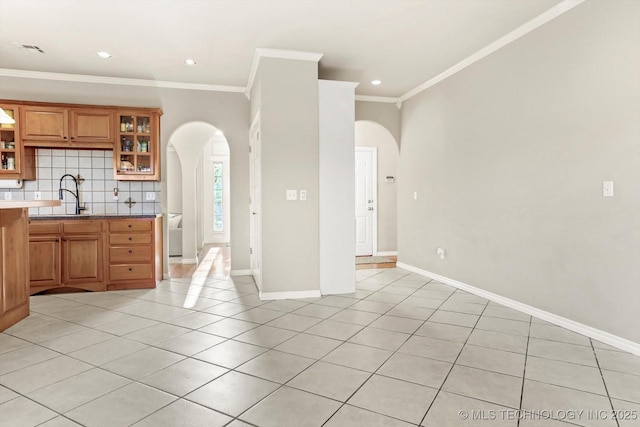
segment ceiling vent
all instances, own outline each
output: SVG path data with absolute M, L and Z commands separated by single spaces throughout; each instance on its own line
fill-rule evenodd
M 16 43 L 12 43 L 18 48 L 27 52 L 44 54 L 45 53 L 39 46 L 35 45 L 24 44 Z

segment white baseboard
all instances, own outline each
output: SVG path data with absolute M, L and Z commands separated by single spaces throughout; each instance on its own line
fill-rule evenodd
M 169 279 L 172 277 L 167 273 L 163 273 L 163 280 Z
M 259 296 L 261 300 L 271 300 L 292 299 L 315 298 L 321 297 L 321 294 L 319 290 L 310 290 L 306 291 L 296 291 L 274 292 L 260 292 Z
M 252 275 L 252 270 L 250 269 L 245 269 L 241 270 L 231 270 L 230 272 L 230 276 L 241 276 Z
M 380 251 L 376 253 L 376 256 L 397 256 L 397 251 Z
M 592 327 L 511 299 L 490 292 L 447 277 L 443 276 L 401 262 L 397 262 L 397 267 L 438 281 L 473 294 L 525 313 L 559 326 L 594 339 L 627 352 L 640 356 L 640 344 Z

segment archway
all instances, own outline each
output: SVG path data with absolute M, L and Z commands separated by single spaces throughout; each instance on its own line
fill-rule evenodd
M 365 120 L 360 120 L 355 122 L 355 146 L 360 147 L 375 147 L 377 152 L 377 170 L 376 175 L 377 193 L 374 197 L 375 201 L 375 210 L 377 221 L 377 227 L 373 231 L 373 255 L 397 255 L 397 182 L 399 155 L 398 144 L 390 132 L 383 126 L 376 122 Z
M 230 239 L 230 153 L 228 141 L 220 130 L 208 123 L 202 122 L 189 122 L 176 129 L 170 137 L 167 152 L 167 170 L 168 236 L 170 263 L 196 264 L 207 255 L 198 253 L 208 243 L 228 243 Z M 224 268 L 229 269 L 228 259 Z

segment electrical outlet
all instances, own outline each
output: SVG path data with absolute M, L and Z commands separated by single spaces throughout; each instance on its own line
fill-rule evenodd
M 437 252 L 436 253 L 440 258 L 441 259 L 445 259 L 445 252 L 444 248 L 437 248 Z
M 603 184 L 603 197 L 613 197 L 614 195 L 614 190 L 613 181 L 604 181 Z
M 155 201 L 155 192 L 146 192 L 145 196 L 146 201 Z
M 294 201 L 297 200 L 297 190 L 286 190 L 286 200 L 290 201 Z
M 4 200 L 12 200 L 12 193 L 10 192 L 4 192 Z
M 40 191 L 36 191 L 35 193 L 34 191 L 34 200 L 40 200 L 42 199 L 42 195 Z

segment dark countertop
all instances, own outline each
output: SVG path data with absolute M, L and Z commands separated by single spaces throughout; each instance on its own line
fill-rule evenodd
M 28 217 L 32 220 L 92 220 L 115 219 L 125 219 L 148 218 L 153 218 L 162 217 L 162 214 L 98 214 L 94 215 L 92 214 L 84 214 L 76 215 L 72 214 L 66 215 L 60 215 L 52 214 L 50 215 L 31 215 Z

